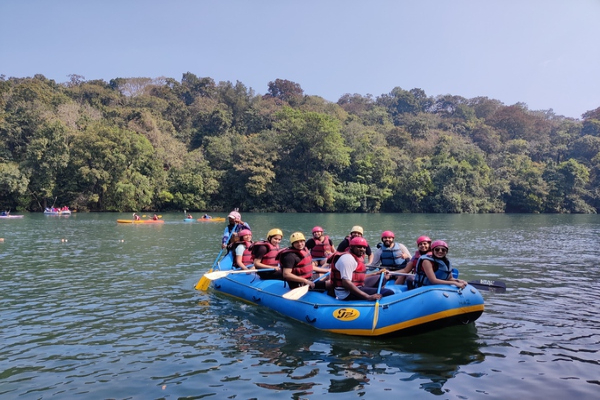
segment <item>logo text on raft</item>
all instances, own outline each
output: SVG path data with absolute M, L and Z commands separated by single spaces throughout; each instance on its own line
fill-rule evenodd
M 351 321 L 356 319 L 360 316 L 360 312 L 356 309 L 350 308 L 341 308 L 333 311 L 333 316 L 337 319 L 343 321 Z

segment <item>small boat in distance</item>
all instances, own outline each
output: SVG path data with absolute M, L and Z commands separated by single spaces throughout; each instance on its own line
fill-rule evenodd
M 72 211 L 67 208 L 69 207 L 57 208 L 51 207 L 53 208 L 46 208 L 44 211 L 44 215 L 59 216 L 70 216 Z
M 22 218 L 25 216 L 23 215 L 10 215 L 6 214 L 8 215 L 0 215 L 0 219 L 17 219 Z
M 117 219 L 117 223 L 141 224 L 160 224 L 164 223 L 164 220 L 160 219 L 156 220 L 150 219 L 143 220 L 121 219 Z

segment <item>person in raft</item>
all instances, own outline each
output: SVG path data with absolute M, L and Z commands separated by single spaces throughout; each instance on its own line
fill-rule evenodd
M 259 272 L 260 279 L 267 280 L 274 279 L 283 280 L 283 275 L 279 266 L 278 253 L 279 255 L 279 244 L 283 238 L 283 232 L 277 228 L 272 228 L 267 234 L 267 240 L 260 240 L 255 242 L 252 246 L 252 255 L 254 266 L 257 270 L 265 269 L 269 269 L 272 271 L 267 271 Z
M 418 249 L 414 254 L 411 259 L 403 269 L 398 272 L 405 273 L 415 273 L 415 269 L 418 261 L 421 256 L 431 252 L 431 240 L 427 235 L 422 235 L 416 241 Z M 409 289 L 414 288 L 414 277 L 399 276 L 396 280 L 396 284 L 402 284 L 406 283 Z
M 186 217 L 186 219 L 193 219 L 193 217 L 189 212 Z
M 234 233 L 246 229 L 251 230 L 250 226 L 246 223 L 241 220 L 241 214 L 237 211 L 232 211 L 228 216 L 228 225 L 225 227 L 222 239 L 222 248 L 226 248 L 228 244 L 234 242 L 235 237 Z
M 133 217 L 134 221 L 138 221 L 140 220 L 140 216 L 136 213 L 133 213 Z
M 416 287 L 439 284 L 443 284 L 454 285 L 461 289 L 467 286 L 467 281 L 454 278 L 452 274 L 452 266 L 450 261 L 447 257 L 448 250 L 448 246 L 445 241 L 437 240 L 431 244 L 432 252 L 421 256 L 417 262 L 414 283 Z
M 326 282 L 320 281 L 314 282 L 311 280 L 314 271 L 321 273 L 328 270 L 318 267 L 313 267 L 312 258 L 309 251 L 305 246 L 306 241 L 302 232 L 294 232 L 290 237 L 291 246 L 281 251 L 279 255 L 279 260 L 282 270 L 283 280 L 289 284 L 290 289 L 294 289 L 304 285 L 308 285 L 310 289 L 326 290 Z
M 242 229 L 238 234 L 238 240 L 233 244 L 232 249 L 234 253 L 234 267 L 240 269 L 248 269 L 253 268 L 252 243 L 252 232 L 247 229 Z
M 342 253 L 337 251 L 332 258 L 331 271 L 331 286 L 328 292 L 329 295 L 340 300 L 367 300 L 374 301 L 386 296 L 394 294 L 394 291 L 382 287 L 378 294 L 378 287 L 371 287 L 365 286 L 366 270 L 366 266 L 364 260 L 365 253 L 368 246 L 366 239 L 359 237 L 355 237 L 350 240 L 350 250 Z M 370 275 L 380 275 L 380 272 L 376 272 Z M 376 278 L 374 281 L 379 282 Z
M 343 252 L 347 250 L 350 246 L 350 242 L 352 238 L 357 237 L 363 237 L 364 231 L 361 226 L 353 226 L 350 231 L 350 235 L 348 236 L 338 245 L 337 250 L 339 252 Z M 370 247 L 367 242 L 366 252 L 365 253 L 368 259 L 368 264 L 371 264 L 373 261 L 373 254 Z
M 381 240 L 383 242 L 379 244 L 377 249 L 374 253 L 373 262 L 366 267 L 369 268 L 384 268 L 390 271 L 400 271 L 407 265 L 410 254 L 408 249 L 402 243 L 395 243 L 395 234 L 391 231 L 384 231 L 381 235 Z M 378 284 L 379 277 L 370 277 L 366 279 L 365 286 L 373 286 Z M 375 278 L 375 282 L 371 281 Z M 395 278 L 391 275 L 390 278 Z
M 312 237 L 306 241 L 306 247 L 310 252 L 314 262 L 316 266 L 323 266 L 326 262 L 327 258 L 334 253 L 334 245 L 329 236 L 325 235 L 323 228 L 319 226 L 315 226 L 312 230 Z
M 159 219 L 157 215 L 155 213 L 152 218 L 152 220 L 156 220 L 155 221 Z

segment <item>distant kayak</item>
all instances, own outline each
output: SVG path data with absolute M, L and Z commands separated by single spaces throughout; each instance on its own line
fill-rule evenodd
M 159 224 L 164 223 L 164 220 L 158 219 L 160 220 L 139 220 L 123 219 L 119 219 L 118 218 L 117 223 L 123 223 L 142 224 Z
M 197 219 L 197 221 L 204 222 L 224 222 L 225 220 L 225 218 L 223 217 L 214 217 L 212 218 L 201 218 Z
M 191 218 L 186 218 L 182 221 L 187 222 L 195 222 L 195 219 Z
M 4 216 L 0 216 L 0 219 L 15 219 L 22 218 L 25 216 L 23 215 L 2 215 Z

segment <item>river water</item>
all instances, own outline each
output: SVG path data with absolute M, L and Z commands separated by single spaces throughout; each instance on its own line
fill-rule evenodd
M 163 214 L 165 225 L 117 225 L 116 218 L 129 218 L 130 214 L 75 214 L 68 218 L 29 214 L 19 220 L 0 220 L 0 351 L 0 398 L 23 399 L 198 399 L 205 398 L 224 399 L 352 399 L 433 397 L 447 399 L 596 398 L 600 388 L 600 318 L 595 310 L 600 302 L 600 215 L 283 214 L 242 214 L 252 227 L 255 241 L 275 226 L 283 229 L 286 238 L 296 229 L 308 235 L 313 225 L 321 225 L 337 245 L 354 225 L 362 225 L 373 248 L 382 230 L 394 230 L 398 240 L 414 251 L 416 238 L 422 234 L 449 242 L 449 255 L 465 280 L 485 278 L 507 282 L 506 293 L 483 292 L 487 309 L 477 323 L 409 337 L 383 339 L 352 337 L 324 333 L 271 312 L 216 293 L 195 291 L 193 287 L 217 257 L 224 223 L 183 223 L 183 213 Z

